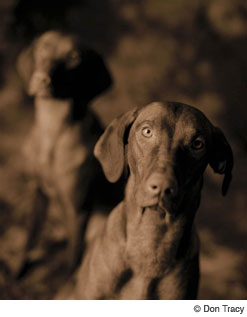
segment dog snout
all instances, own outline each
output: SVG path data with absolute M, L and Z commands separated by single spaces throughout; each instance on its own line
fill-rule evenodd
M 148 180 L 146 184 L 146 188 L 148 193 L 155 196 L 160 194 L 162 189 L 162 183 L 163 181 L 161 175 L 155 174 L 153 174 Z
M 157 174 L 157 173 L 150 176 L 146 184 L 146 189 L 148 194 L 152 196 L 158 196 L 160 195 L 165 198 L 170 199 L 174 198 L 177 194 L 177 184 L 176 180 L 172 177 L 167 177 L 167 175 L 163 174 Z
M 49 75 L 44 72 L 36 71 L 33 75 L 33 82 L 34 80 L 37 84 L 46 86 L 49 85 L 51 80 Z
M 30 81 L 30 85 L 29 90 L 30 95 L 34 95 L 37 93 L 41 90 L 41 91 L 49 86 L 51 81 L 50 77 L 45 73 L 43 72 L 35 71 Z

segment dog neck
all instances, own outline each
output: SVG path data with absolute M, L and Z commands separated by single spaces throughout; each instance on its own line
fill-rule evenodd
M 90 129 L 90 125 L 95 125 L 95 119 L 91 111 L 87 108 L 87 104 L 85 105 L 73 99 L 60 99 L 36 97 L 35 100 L 35 119 L 34 128 L 33 128 L 38 155 L 37 159 L 42 166 L 46 164 L 46 169 L 52 162 L 54 152 L 59 141 L 64 134 L 73 135 L 73 137 L 69 139 L 67 137 L 68 142 L 65 144 L 70 144 L 72 139 L 85 138 L 84 143 L 90 145 L 94 136 L 90 138 L 88 137 Z M 80 107 L 85 109 L 86 111 L 80 120 L 74 120 L 73 115 L 73 109 L 76 107 Z
M 62 124 L 67 120 L 69 120 L 70 116 L 72 103 L 73 101 L 69 99 L 64 100 L 60 99 L 48 98 L 36 97 L 35 100 L 35 109 L 36 107 L 35 116 L 36 121 L 41 127 L 45 125 L 46 128 L 50 126 L 55 128 L 56 125 L 60 125 Z
M 69 99 L 60 99 L 51 97 L 47 98 L 41 97 L 36 97 L 35 100 L 36 115 L 36 119 L 41 125 L 45 124 L 46 126 L 50 124 L 53 125 L 55 123 L 59 125 L 67 121 L 68 122 L 72 123 L 83 119 L 88 109 L 88 105 L 89 101 L 88 100 L 71 98 Z

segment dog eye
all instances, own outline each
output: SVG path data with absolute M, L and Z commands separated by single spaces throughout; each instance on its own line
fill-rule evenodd
M 69 57 L 68 55 L 68 66 L 72 68 L 78 65 L 80 61 L 80 57 L 78 53 L 78 52 L 75 51 L 71 53 Z
M 151 128 L 147 127 L 144 127 L 142 130 L 142 135 L 147 138 L 148 138 L 152 137 L 153 133 Z
M 70 59 L 78 59 L 79 57 L 79 56 L 78 52 L 74 51 L 70 54 Z
M 196 139 L 192 142 L 191 147 L 193 150 L 200 150 L 204 148 L 205 144 L 203 140 L 198 138 Z

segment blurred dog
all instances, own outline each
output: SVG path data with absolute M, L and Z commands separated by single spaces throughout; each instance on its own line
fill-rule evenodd
M 105 131 L 95 146 L 95 154 L 102 166 L 108 180 L 114 182 L 119 179 L 127 163 L 130 173 L 124 199 L 110 214 L 102 230 L 95 235 L 88 247 L 82 263 L 72 282 L 58 295 L 56 299 L 196 299 L 199 277 L 199 245 L 194 220 L 195 214 L 199 206 L 204 172 L 208 164 L 219 174 L 224 174 L 222 192 L 225 196 L 230 183 L 233 164 L 233 156 L 231 148 L 220 129 L 214 127 L 200 111 L 190 106 L 173 102 L 163 103 L 155 102 L 139 110 L 130 111 L 114 120 Z
M 45 220 L 48 207 L 52 204 L 57 206 L 62 212 L 68 235 L 67 256 L 68 267 L 72 270 L 79 258 L 83 232 L 90 207 L 89 189 L 99 170 L 98 164 L 93 155 L 93 149 L 98 137 L 102 134 L 103 130 L 96 116 L 88 107 L 88 103 L 94 98 L 110 87 L 112 83 L 111 77 L 101 57 L 94 51 L 84 47 L 76 36 L 58 31 L 48 31 L 39 37 L 25 50 L 20 55 L 17 62 L 18 71 L 24 81 L 28 95 L 34 96 L 35 112 L 35 121 L 33 129 L 25 148 L 25 152 L 30 173 L 36 178 L 37 188 L 37 195 L 32 217 L 30 232 L 27 244 L 27 252 L 31 251 L 37 240 Z

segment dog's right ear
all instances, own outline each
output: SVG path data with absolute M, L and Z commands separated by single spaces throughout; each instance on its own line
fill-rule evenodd
M 31 77 L 33 73 L 34 69 L 34 58 L 33 54 L 34 48 L 34 43 L 32 43 L 32 44 L 23 50 L 18 57 L 16 67 L 18 72 L 20 76 L 23 81 L 25 90 L 29 95 L 29 88 Z
M 101 55 L 95 51 L 91 49 L 85 49 L 81 48 L 81 64 L 80 71 L 81 69 L 80 84 L 78 88 L 81 93 L 81 82 L 84 88 L 84 93 L 87 93 L 88 100 L 91 100 L 97 96 L 104 92 L 109 88 L 110 88 L 113 82 L 110 72 Z
M 219 128 L 215 127 L 214 129 L 212 147 L 209 162 L 210 166 L 211 166 L 215 173 L 222 174 L 224 174 L 223 184 L 222 185 L 222 195 L 225 196 L 227 192 L 229 186 L 231 182 L 232 176 L 232 171 L 234 162 L 232 149 L 231 148 L 223 133 Z
M 103 169 L 105 175 L 108 180 L 113 183 L 117 181 L 121 176 L 123 172 L 124 168 L 125 159 L 124 150 L 125 145 L 124 140 L 128 131 L 130 126 L 132 125 L 136 118 L 138 112 L 136 108 L 120 116 L 113 120 L 111 124 L 107 127 L 105 131 L 96 144 L 94 150 L 94 155 L 99 161 Z

